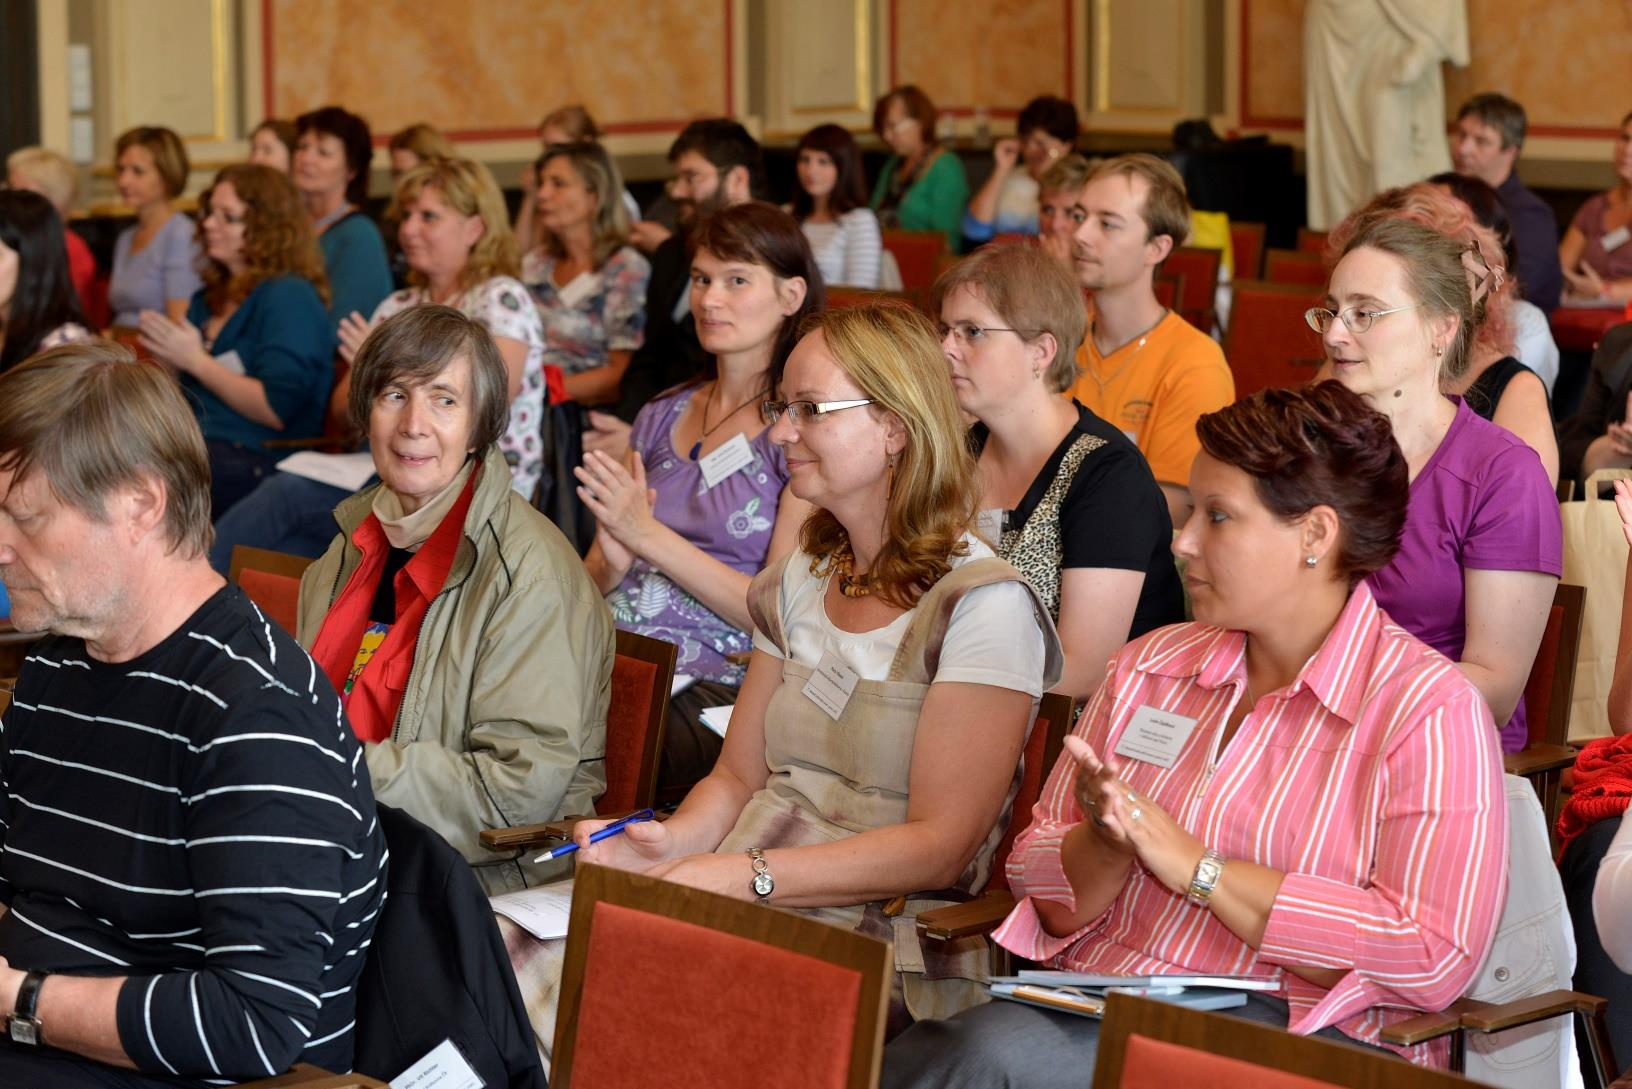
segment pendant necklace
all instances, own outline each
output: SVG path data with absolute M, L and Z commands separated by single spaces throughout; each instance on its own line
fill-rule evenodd
M 1105 394 L 1107 387 L 1132 365 L 1147 342 L 1149 337 L 1167 316 L 1168 310 L 1164 308 L 1162 314 L 1155 323 L 1137 337 L 1137 342 L 1129 358 L 1108 377 L 1101 379 L 1095 368 L 1091 364 L 1083 369 L 1095 381 L 1102 399 Z M 1123 345 L 1109 354 L 1113 355 L 1127 345 Z M 1090 329 L 1090 339 L 1092 336 L 1092 329 Z
M 753 403 L 753 399 L 740 403 L 716 423 L 712 428 L 708 426 L 708 410 L 720 386 L 716 381 L 705 403 L 703 417 L 703 425 L 704 429 L 701 436 L 691 447 L 688 456 L 694 462 L 698 460 L 703 443 L 711 433 L 717 430 L 743 408 Z

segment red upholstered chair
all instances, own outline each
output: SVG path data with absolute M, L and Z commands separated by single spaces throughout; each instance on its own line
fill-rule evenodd
M 1232 280 L 1254 280 L 1261 278 L 1266 234 L 1266 225 L 1262 223 L 1231 221 L 1230 230 L 1234 261 Z
M 1320 303 L 1320 289 L 1305 286 L 1245 280 L 1234 283 L 1230 323 L 1223 342 L 1224 354 L 1234 376 L 1237 397 L 1245 397 L 1263 388 L 1299 385 L 1312 380 L 1324 357 L 1320 337 L 1306 324 L 1304 311 Z
M 306 558 L 264 549 L 238 545 L 233 548 L 228 575 L 262 611 L 293 636 L 298 615 L 298 598 L 301 576 L 312 561 Z
M 1222 255 L 1222 250 L 1193 247 L 1180 247 L 1171 253 L 1160 268 L 1162 272 L 1182 277 L 1183 289 L 1177 309 L 1181 317 L 1205 333 L 1211 333 L 1214 323 L 1214 303 Z
M 1504 756 L 1505 771 L 1526 778 L 1536 790 L 1556 841 L 1561 772 L 1573 765 L 1578 750 L 1568 743 L 1568 727 L 1583 619 L 1585 591 L 1581 586 L 1561 583 L 1556 587 L 1555 597 L 1524 693 L 1529 735 L 1525 750 Z
M 900 273 L 903 289 L 910 293 L 922 292 L 931 286 L 939 270 L 939 263 L 942 257 L 948 255 L 947 237 L 939 231 L 912 231 L 889 229 L 882 232 L 882 247 L 893 255 Z
M 1387 1055 L 1312 1037 L 1296 1036 L 1278 1028 L 1129 995 L 1110 995 L 1099 1039 L 1092 1089 L 1289 1089 L 1458 1089 L 1475 1084 L 1458 1075 L 1416 1066 Z
M 1264 278 L 1271 282 L 1300 284 L 1314 286 L 1324 290 L 1328 275 L 1323 259 L 1317 254 L 1270 248 L 1265 253 Z
M 1328 232 L 1314 230 L 1307 227 L 1300 227 L 1298 231 L 1296 248 L 1300 252 L 1319 256 L 1325 253 L 1328 241 Z
M 1164 271 L 1155 278 L 1153 286 L 1157 300 L 1164 308 L 1177 309 L 1183 296 L 1184 286 L 1184 276 Z
M 877 1084 L 893 962 L 888 943 L 787 912 L 604 867 L 580 865 L 576 876 L 550 1075 L 551 1087 L 592 1086 L 596 1089 L 642 1089 L 654 1085 L 724 1089 L 773 1085 L 787 1089 L 859 1089 Z
M 1560 307 L 1551 314 L 1550 323 L 1554 338 L 1560 350 L 1588 353 L 1594 350 L 1608 329 L 1629 319 L 1625 310 L 1613 308 L 1584 308 L 1580 309 Z

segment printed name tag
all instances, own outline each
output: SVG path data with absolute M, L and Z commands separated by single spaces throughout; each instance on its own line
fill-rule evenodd
M 859 674 L 842 663 L 830 652 L 824 652 L 818 667 L 802 690 L 803 694 L 824 711 L 828 716 L 836 721 L 840 718 L 859 680 Z
M 236 350 L 229 350 L 215 357 L 218 363 L 232 373 L 241 376 L 246 374 L 245 365 Z
M 392 1089 L 483 1089 L 485 1082 L 471 1067 L 450 1039 L 445 1041 L 389 1083 Z
M 1198 720 L 1144 705 L 1137 709 L 1114 749 L 1115 754 L 1166 768 L 1171 768 L 1188 737 L 1197 724 Z
M 706 488 L 712 489 L 718 483 L 752 463 L 754 455 L 747 439 L 741 432 L 699 460 Z
M 1603 235 L 1600 241 L 1601 247 L 1607 252 L 1613 251 L 1632 239 L 1632 228 L 1624 225 Z

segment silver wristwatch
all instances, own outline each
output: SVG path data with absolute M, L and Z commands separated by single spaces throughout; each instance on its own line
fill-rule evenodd
M 774 878 L 770 871 L 762 850 L 757 847 L 747 849 L 753 870 L 751 888 L 759 902 L 766 902 L 773 891 L 775 886 Z
M 1196 867 L 1186 894 L 1186 899 L 1190 904 L 1200 907 L 1207 907 L 1225 864 L 1225 859 L 1220 853 L 1209 848 L 1205 850 Z

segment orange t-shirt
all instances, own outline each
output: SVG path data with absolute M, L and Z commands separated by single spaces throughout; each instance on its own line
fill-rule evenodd
M 1068 394 L 1128 435 L 1144 454 L 1158 482 L 1187 487 L 1192 462 L 1200 447 L 1195 425 L 1199 416 L 1231 404 L 1235 398 L 1234 378 L 1217 343 L 1171 311 L 1149 332 L 1102 358 L 1090 335 L 1079 350 L 1076 360 L 1083 373 Z

